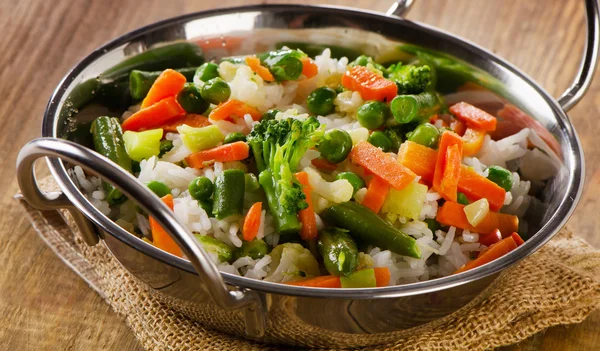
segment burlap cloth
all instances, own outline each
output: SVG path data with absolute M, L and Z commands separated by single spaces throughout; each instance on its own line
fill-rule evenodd
M 600 251 L 596 251 L 581 239 L 577 238 L 568 229 L 563 229 L 558 235 L 535 254 L 504 272 L 488 289 L 492 289 L 485 299 L 477 299 L 468 305 L 440 321 L 410 330 L 395 343 L 363 349 L 368 350 L 485 350 L 518 342 L 551 326 L 581 322 L 595 309 L 600 307 Z M 125 270 L 109 252 L 104 245 L 86 246 L 78 236 L 68 212 L 40 211 L 33 209 L 22 199 L 17 197 L 38 234 L 59 257 L 85 280 L 123 317 L 143 347 L 148 350 L 282 350 L 291 348 L 254 343 L 211 330 L 171 309 L 147 291 L 148 288 Z M 57 186 L 47 179 L 43 183 L 46 190 Z

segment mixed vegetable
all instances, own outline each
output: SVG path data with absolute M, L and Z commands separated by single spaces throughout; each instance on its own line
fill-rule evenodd
M 514 184 L 512 172 L 498 165 L 487 167 L 484 174 L 465 164 L 464 159 L 477 154 L 496 127 L 496 117 L 466 102 L 448 106 L 434 88 L 435 71 L 424 63 L 406 64 L 398 62 L 386 67 L 363 55 L 350 62 L 344 74 L 320 83 L 299 102 L 306 107 L 308 114 L 294 118 L 276 109 L 265 110 L 240 99 L 231 78 L 224 74 L 222 63 L 245 67 L 266 84 L 301 84 L 318 78 L 319 66 L 302 51 L 283 48 L 263 54 L 227 58 L 221 63 L 207 62 L 195 67 L 179 67 L 157 71 L 138 66 L 114 69 L 121 75 L 128 73 L 128 97 L 139 104 L 121 120 L 106 116 L 96 118 L 91 127 L 95 149 L 129 172 L 140 174 L 140 162 L 168 155 L 175 146 L 170 134 L 176 134 L 188 153 L 177 165 L 194 169 L 201 174 L 176 192 L 163 181 L 153 180 L 146 185 L 172 209 L 181 193 L 188 194 L 209 217 L 219 221 L 240 218 L 241 244 L 233 246 L 210 235 L 195 234 L 202 246 L 220 262 L 231 263 L 244 258 L 255 260 L 270 256 L 270 273 L 265 279 L 300 286 L 335 288 L 364 288 L 390 285 L 389 267 L 376 265 L 363 254 L 375 247 L 409 259 L 422 259 L 424 248 L 412 234 L 403 231 L 403 223 L 421 223 L 435 233 L 447 233 L 452 228 L 477 235 L 483 249 L 454 273 L 459 273 L 487 263 L 513 250 L 524 242 L 518 234 L 519 218 L 515 215 L 500 212 Z M 359 125 L 355 128 L 328 128 L 318 118 L 340 112 L 336 100 L 344 93 L 358 93 L 362 102 L 351 116 Z M 182 256 L 181 250 L 150 216 L 150 243 L 176 256 Z M 265 214 L 271 215 L 281 242 L 271 246 L 264 239 Z M 114 207 L 128 200 L 109 184 L 103 184 L 107 202 Z M 204 173 L 217 162 L 229 166 L 212 179 Z M 439 208 L 433 217 L 423 216 L 423 206 L 429 202 Z M 224 131 L 223 123 L 252 126 L 238 131 Z

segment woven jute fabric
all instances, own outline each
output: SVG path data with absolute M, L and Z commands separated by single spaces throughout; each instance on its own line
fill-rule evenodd
M 600 253 L 564 228 L 559 234 L 536 253 L 502 273 L 480 297 L 451 315 L 431 323 L 399 333 L 396 342 L 366 348 L 360 350 L 486 350 L 518 342 L 551 326 L 581 322 L 595 309 L 600 307 Z M 68 211 L 39 211 L 31 207 L 22 199 L 17 197 L 38 234 L 59 257 L 85 280 L 122 316 L 143 347 L 149 350 L 290 350 L 285 346 L 266 345 L 248 341 L 206 328 L 198 322 L 178 312 L 122 267 L 104 245 L 88 246 L 80 239 Z M 48 189 L 56 186 L 47 180 L 44 186 Z M 294 329 L 280 331 L 293 335 Z M 185 305 L 177 310 L 185 310 Z

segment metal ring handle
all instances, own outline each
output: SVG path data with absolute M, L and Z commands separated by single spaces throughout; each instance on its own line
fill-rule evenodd
M 396 0 L 396 2 L 386 11 L 386 15 L 391 16 L 403 17 L 414 3 L 414 0 Z
M 584 51 L 584 55 L 581 61 L 578 73 L 572 84 L 558 99 L 559 104 L 565 112 L 568 111 L 578 103 L 585 94 L 589 88 L 598 62 L 598 52 L 600 40 L 600 13 L 598 0 L 585 0 L 587 30 L 586 41 Z
M 63 193 L 54 200 L 39 190 L 34 173 L 34 163 L 38 158 L 46 156 L 55 157 L 80 166 L 88 172 L 101 177 L 120 190 L 131 199 L 136 199 L 137 204 L 148 213 L 152 215 L 180 247 L 192 264 L 210 295 L 219 307 L 228 310 L 233 310 L 245 307 L 246 317 L 246 333 L 252 336 L 261 336 L 264 332 L 264 321 L 260 296 L 255 292 L 248 290 L 229 290 L 222 278 L 221 274 L 190 231 L 177 221 L 173 213 L 162 201 L 158 201 L 156 195 L 139 183 L 137 179 L 104 156 L 72 142 L 54 138 L 39 138 L 28 143 L 20 150 L 17 160 L 17 170 L 19 186 L 25 199 L 33 205 L 42 205 L 44 209 L 71 206 Z

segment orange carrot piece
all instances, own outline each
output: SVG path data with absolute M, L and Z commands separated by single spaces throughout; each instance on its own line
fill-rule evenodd
M 302 185 L 302 189 L 308 204 L 307 208 L 299 211 L 298 214 L 299 219 L 302 225 L 300 232 L 300 237 L 304 240 L 308 241 L 309 240 L 316 239 L 318 236 L 318 232 L 314 208 L 312 202 L 312 195 L 311 197 L 312 189 L 308 180 L 308 174 L 305 172 L 298 172 L 294 174 L 298 182 Z
M 188 114 L 183 117 L 175 121 L 169 123 L 162 126 L 161 127 L 164 133 L 177 133 L 177 127 L 182 125 L 186 125 L 197 128 L 203 127 L 211 125 L 207 117 L 197 114 Z
M 489 247 L 486 251 L 481 254 L 474 260 L 470 261 L 453 273 L 455 274 L 463 272 L 483 265 L 503 256 L 508 253 L 517 248 L 517 244 L 513 238 L 514 237 L 509 236 L 501 241 Z
M 158 128 L 185 115 L 185 111 L 179 104 L 174 97 L 168 97 L 164 99 L 138 111 L 128 118 L 122 123 L 122 129 L 125 131 L 138 131 Z
M 513 232 L 511 235 L 511 236 L 515 242 L 517 246 L 523 245 L 525 241 L 523 240 L 517 232 Z
M 238 100 L 232 99 L 220 104 L 211 111 L 209 115 L 209 118 L 216 121 L 219 120 L 223 120 L 236 117 L 241 119 L 245 114 L 249 114 L 255 122 L 260 119 L 262 115 L 259 110 L 243 102 Z
M 333 164 L 322 158 L 316 158 L 312 160 L 311 159 L 311 164 L 320 170 L 327 171 L 325 172 L 330 173 L 333 171 L 337 169 L 337 165 Z
M 284 283 L 288 285 L 299 286 L 311 287 L 324 288 L 341 288 L 341 282 L 340 277 L 331 275 L 325 275 L 327 276 L 322 276 L 295 281 L 289 282 Z
M 381 287 L 388 286 L 391 276 L 389 269 L 390 268 L 384 267 L 375 267 L 374 270 L 376 281 L 376 285 L 377 287 Z
M 502 240 L 502 233 L 497 229 L 496 229 L 491 232 L 487 234 L 479 234 L 479 243 L 482 245 L 488 246 L 488 247 Z
M 341 82 L 344 87 L 350 90 L 359 92 L 363 100 L 374 100 L 388 102 L 392 100 L 397 94 L 397 85 L 393 82 L 378 75 L 367 68 L 362 66 L 355 66 L 344 73 Z
M 390 188 L 389 184 L 383 179 L 375 175 L 367 187 L 367 191 L 364 197 L 362 204 L 377 213 L 379 212 L 385 200 Z
M 449 108 L 450 112 L 456 116 L 460 120 L 466 123 L 468 127 L 475 128 L 485 131 L 495 131 L 497 122 L 496 117 L 495 117 L 480 109 L 465 102 L 461 102 L 454 105 Z
M 251 70 L 260 76 L 264 81 L 271 82 L 275 81 L 275 79 L 267 67 L 261 65 L 260 59 L 259 59 L 255 56 L 247 56 L 245 59 L 245 63 L 249 66 Z
M 465 123 L 459 120 L 452 120 L 454 121 L 450 122 L 450 129 L 460 136 L 463 136 L 467 129 L 467 127 Z
M 157 247 L 178 257 L 183 257 L 182 251 L 172 238 L 170 236 L 154 218 L 149 217 L 150 228 L 152 234 L 153 244 Z M 173 200 L 173 196 L 169 194 L 161 198 L 162 200 L 169 208 L 173 209 L 174 205 Z
M 383 179 L 391 186 L 397 190 L 401 190 L 414 181 L 416 174 L 408 168 L 397 162 L 379 148 L 365 141 L 361 141 L 355 146 L 350 153 L 350 158 L 352 162 L 363 167 L 370 172 Z
M 205 150 L 190 154 L 185 160 L 189 166 L 197 169 L 201 169 L 215 161 L 221 162 L 240 161 L 249 157 L 249 148 L 248 144 L 242 141 L 229 144 L 218 146 L 211 149 Z
M 243 239 L 247 241 L 251 241 L 257 236 L 260 225 L 262 210 L 262 202 L 255 202 L 250 208 L 244 220 L 243 227 L 242 226 Z
M 464 209 L 465 206 L 455 202 L 447 201 L 439 208 L 436 219 L 441 224 L 469 230 L 478 233 L 490 233 L 496 229 L 500 231 L 503 237 L 509 236 L 512 233 L 517 231 L 519 220 L 517 216 L 490 211 L 482 221 L 476 226 L 472 226 L 467 219 Z
M 421 177 L 421 179 L 431 184 L 434 176 L 434 172 L 437 160 L 437 151 L 433 149 L 411 141 L 405 141 L 399 149 L 398 158 L 399 163 L 408 168 L 416 174 Z
M 486 132 L 484 131 L 472 128 L 467 128 L 462 137 L 463 139 L 463 155 L 465 157 L 474 155 L 479 152 L 483 144 L 485 138 Z
M 456 201 L 457 189 L 453 184 L 458 184 L 461 166 L 463 141 L 459 135 L 450 131 L 445 131 L 442 135 L 440 139 L 435 168 L 432 185 L 435 191 L 447 200 Z M 457 146 L 451 150 L 449 159 L 448 149 L 455 144 Z
M 475 201 L 485 197 L 488 200 L 491 211 L 498 211 L 503 206 L 506 192 L 503 188 L 490 180 L 477 173 L 473 168 L 463 165 L 461 169 L 461 173 L 458 185 L 458 191 L 463 192 L 470 201 Z
M 313 77 L 318 74 L 318 67 L 315 63 L 310 57 L 307 56 L 300 59 L 303 65 L 302 72 L 302 73 L 307 79 Z
M 178 94 L 184 86 L 186 82 L 186 78 L 183 74 L 171 69 L 167 69 L 161 73 L 151 87 L 148 93 L 142 102 L 141 107 L 143 109 L 152 105 L 168 97 L 172 97 Z

